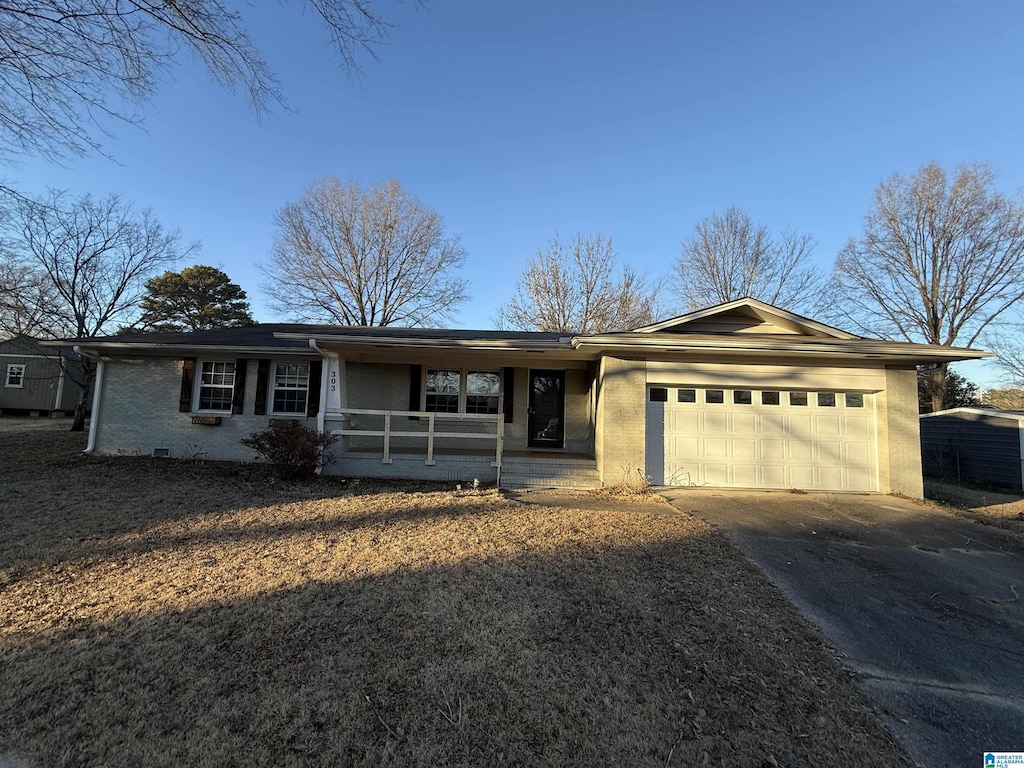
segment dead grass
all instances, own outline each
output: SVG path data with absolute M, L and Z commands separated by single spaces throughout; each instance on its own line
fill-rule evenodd
M 909 764 L 839 661 L 770 584 L 705 524 L 659 505 L 605 503 L 551 506 L 540 497 L 523 501 L 494 492 L 456 492 L 399 485 L 281 484 L 240 465 L 195 465 L 140 458 L 106 459 L 79 455 L 84 437 L 43 430 L 0 435 L 0 754 L 22 755 L 33 765 L 184 766 L 263 765 L 449 766 L 476 765 L 780 766 Z
M 954 514 L 1008 531 L 1024 539 L 1024 495 L 1005 491 L 996 491 L 951 483 L 925 477 L 925 497 L 948 507 Z

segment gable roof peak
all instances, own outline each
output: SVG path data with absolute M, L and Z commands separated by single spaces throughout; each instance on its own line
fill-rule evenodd
M 688 325 L 694 326 L 701 322 L 725 315 L 747 315 L 759 322 L 771 326 L 775 326 L 784 332 L 799 335 L 851 340 L 862 338 L 856 335 L 797 314 L 751 297 L 744 297 L 705 308 L 690 312 L 656 323 L 635 329 L 633 333 L 685 333 L 690 330 L 684 327 Z

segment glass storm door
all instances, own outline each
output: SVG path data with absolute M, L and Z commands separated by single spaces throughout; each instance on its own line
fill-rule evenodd
M 565 370 L 531 370 L 528 416 L 528 447 L 562 448 L 564 443 L 565 389 Z

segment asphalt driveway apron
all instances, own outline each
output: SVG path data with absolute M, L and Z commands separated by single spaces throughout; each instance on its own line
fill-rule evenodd
M 812 623 L 816 624 L 862 678 L 863 689 L 884 709 L 886 721 L 920 766 L 981 766 L 986 751 L 1024 751 L 1024 553 L 1024 547 L 1008 534 L 905 499 L 874 495 L 805 494 L 665 488 L 664 495 L 678 509 L 704 519 L 719 529 L 772 579 Z

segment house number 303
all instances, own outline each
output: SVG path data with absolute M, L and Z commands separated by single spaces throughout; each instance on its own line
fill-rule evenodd
M 337 375 L 338 375 L 336 370 L 331 370 L 329 379 L 330 387 L 330 391 L 334 392 L 337 391 Z

